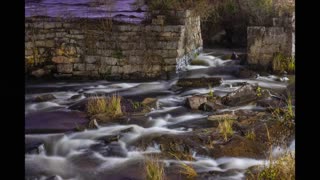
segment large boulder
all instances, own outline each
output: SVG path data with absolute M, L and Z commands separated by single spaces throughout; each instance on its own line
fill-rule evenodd
M 229 93 L 221 99 L 222 104 L 229 106 L 236 106 L 241 105 L 257 100 L 267 97 L 269 94 L 267 90 L 264 90 L 259 87 L 254 85 L 249 84 L 247 85 L 241 86 L 240 88 L 230 93 Z
M 89 120 L 87 119 L 86 114 L 81 112 L 75 111 L 53 111 L 51 112 L 37 112 L 31 113 L 26 115 L 25 120 L 25 132 L 28 133 L 56 133 L 65 132 L 76 131 L 78 127 L 86 126 Z
M 221 84 L 222 78 L 220 77 L 212 77 L 208 78 L 187 78 L 179 79 L 176 85 L 182 87 L 206 87 L 210 86 L 212 87 L 217 86 Z
M 186 101 L 187 106 L 191 108 L 192 109 L 196 110 L 199 109 L 199 108 L 202 104 L 207 102 L 207 98 L 206 96 L 194 95 L 196 96 L 188 97 Z

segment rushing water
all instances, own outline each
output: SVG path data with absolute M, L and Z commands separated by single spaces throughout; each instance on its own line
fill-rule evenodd
M 135 147 L 134 143 L 138 140 L 145 137 L 154 137 L 166 134 L 179 134 L 192 131 L 196 128 L 205 128 L 206 124 L 201 122 L 205 121 L 209 114 L 192 112 L 183 106 L 184 100 L 191 95 L 200 94 L 206 94 L 211 90 L 208 88 L 195 88 L 191 90 L 175 90 L 171 89 L 176 84 L 177 79 L 167 81 L 141 82 L 113 82 L 105 81 L 68 83 L 64 82 L 33 84 L 26 85 L 27 93 L 25 99 L 26 117 L 45 118 L 42 113 L 70 113 L 75 111 L 70 108 L 85 99 L 85 94 L 103 93 L 108 94 L 116 93 L 126 98 L 149 97 L 158 97 L 157 108 L 141 117 L 141 121 L 137 122 L 128 117 L 126 123 L 103 125 L 98 125 L 98 129 L 79 132 L 55 133 L 45 133 L 40 134 L 34 133 L 25 135 L 26 142 L 30 143 L 39 142 L 43 144 L 38 149 L 39 153 L 25 155 L 26 179 L 47 179 L 55 175 L 55 179 L 81 180 L 129 179 L 143 179 L 142 175 L 144 155 L 157 153 L 161 152 L 158 144 L 151 145 L 144 150 Z M 262 76 L 252 79 L 239 79 L 229 74 L 228 68 L 239 68 L 240 65 L 229 60 L 224 61 L 217 57 L 207 54 L 201 54 L 197 58 L 206 62 L 210 65 L 202 67 L 190 66 L 186 77 L 224 77 L 221 85 L 213 88 L 214 95 L 222 96 L 239 88 L 236 82 L 246 82 L 274 89 L 285 89 L 288 83 L 276 81 L 275 76 Z M 233 179 L 237 180 L 244 179 L 245 170 L 252 166 L 265 164 L 267 160 L 257 159 L 228 157 L 216 158 L 201 156 L 194 151 L 193 156 L 196 161 L 182 161 L 183 163 L 192 165 L 198 173 L 215 172 L 212 176 L 203 179 Z M 265 109 L 254 105 L 247 105 L 219 110 L 223 111 L 232 111 L 240 109 L 248 109 L 254 111 L 260 111 Z M 57 99 L 45 102 L 33 102 L 32 98 L 44 94 L 53 94 Z M 176 167 L 181 162 L 174 159 L 161 159 L 167 169 Z M 119 140 L 106 145 L 100 142 L 102 137 L 119 136 Z M 226 72 L 217 74 L 212 73 L 213 68 L 224 68 Z M 283 153 L 283 149 L 276 147 L 272 153 L 276 156 Z M 26 124 L 32 131 L 33 125 L 27 118 Z M 294 140 L 289 149 L 294 151 Z M 80 95 L 73 100 L 73 95 Z M 57 123 L 60 118 L 57 114 Z

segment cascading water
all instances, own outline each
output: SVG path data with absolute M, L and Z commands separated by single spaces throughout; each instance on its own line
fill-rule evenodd
M 31 151 L 26 152 L 25 161 L 26 179 L 48 179 L 52 178 L 73 180 L 116 179 L 127 178 L 144 179 L 142 171 L 145 158 L 147 154 L 161 154 L 161 145 L 154 143 L 144 148 L 135 146 L 138 141 L 144 138 L 159 137 L 163 135 L 179 135 L 190 132 L 195 129 L 208 128 L 206 123 L 199 123 L 207 120 L 208 113 L 191 111 L 183 106 L 187 97 L 198 94 L 206 94 L 212 91 L 216 95 L 221 97 L 240 88 L 236 84 L 240 82 L 246 82 L 250 84 L 259 84 L 259 86 L 277 89 L 286 89 L 286 82 L 277 82 L 275 76 L 252 79 L 240 79 L 229 74 L 228 78 L 223 80 L 222 85 L 212 88 L 200 88 L 176 90 L 171 89 L 177 80 L 133 83 L 109 82 L 105 81 L 93 82 L 60 84 L 62 83 L 27 85 L 26 106 L 26 117 L 39 113 L 62 111 L 67 113 L 76 111 L 69 108 L 85 99 L 87 95 L 99 93 L 108 94 L 116 93 L 126 98 L 138 96 L 147 97 L 151 94 L 158 99 L 158 107 L 140 117 L 140 121 L 138 125 L 128 116 L 125 123 L 98 124 L 98 129 L 79 132 L 55 133 L 45 133 L 41 134 L 35 133 L 25 135 L 26 143 L 37 148 L 37 152 Z M 185 163 L 193 166 L 198 174 L 211 172 L 211 176 L 200 176 L 200 179 L 233 179 L 237 180 L 245 178 L 245 171 L 252 166 L 263 165 L 267 160 L 242 157 L 227 157 L 213 158 L 208 156 L 198 155 L 197 151 L 192 150 L 194 161 L 179 161 L 175 159 L 159 159 L 165 164 L 165 168 L 175 168 L 177 164 Z M 240 66 L 230 60 L 225 61 L 207 54 L 201 54 L 197 57 L 209 65 L 202 68 L 208 69 L 218 67 L 236 67 Z M 253 105 L 244 105 L 219 110 L 219 112 L 232 111 L 243 109 L 251 111 L 264 111 L 265 108 Z M 195 76 L 202 77 L 206 76 L 213 77 L 220 74 L 211 74 L 207 71 L 195 71 L 200 67 L 189 65 L 189 77 Z M 33 102 L 32 98 L 44 94 L 52 94 L 57 98 L 44 102 Z M 278 156 L 285 151 L 279 148 L 274 150 L 273 154 Z M 289 149 L 294 150 L 294 140 Z M 41 89 L 45 89 L 45 93 L 38 93 Z M 63 87 L 64 91 L 57 91 Z M 107 140 L 116 138 L 116 141 Z M 77 94 L 78 98 L 72 99 Z M 192 128 L 187 126 L 193 124 Z M 27 120 L 26 124 L 31 123 Z M 33 144 L 41 144 L 40 146 Z

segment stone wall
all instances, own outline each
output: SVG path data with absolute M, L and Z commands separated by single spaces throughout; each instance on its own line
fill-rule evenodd
M 269 68 L 273 70 L 277 70 L 272 65 L 275 58 L 279 53 L 284 57 L 293 57 L 295 52 L 295 17 L 294 15 L 291 17 L 273 18 L 273 26 L 269 27 L 259 26 L 252 27 L 248 27 L 247 32 L 247 44 L 248 56 L 247 60 L 249 65 L 252 65 L 260 68 L 267 69 Z
M 180 12 L 176 17 L 180 20 L 175 24 L 168 24 L 163 16 L 157 15 L 150 24 L 125 24 L 117 23 L 104 19 L 91 19 L 71 18 L 67 19 L 43 17 L 34 17 L 26 18 L 25 23 L 25 51 L 26 73 L 38 77 L 45 75 L 60 78 L 81 78 L 88 77 L 98 79 L 163 79 L 167 78 L 178 70 L 183 69 L 183 64 L 189 61 L 192 56 L 202 48 L 202 43 L 200 25 L 200 18 L 195 16 L 191 15 L 190 11 Z

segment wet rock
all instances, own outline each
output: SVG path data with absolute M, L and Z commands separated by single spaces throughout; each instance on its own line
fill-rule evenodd
M 98 122 L 109 122 L 113 120 L 112 116 L 111 118 L 109 114 L 110 113 L 99 113 L 101 114 L 97 114 L 90 117 L 91 120 L 95 120 L 94 119 Z
M 231 56 L 231 60 L 238 60 L 239 58 L 239 57 L 234 51 Z
M 154 106 L 157 101 L 157 99 L 155 98 L 145 98 L 141 103 L 144 105 L 151 105 L 152 103 Z
M 265 158 L 264 150 L 266 149 L 266 146 L 262 144 L 245 138 L 238 135 L 233 135 L 233 136 L 230 141 L 225 144 L 221 145 L 217 145 L 213 148 L 211 152 L 213 157 L 217 158 L 226 156 L 233 157 L 238 157 L 259 158 Z
M 36 97 L 35 97 L 34 101 L 37 102 L 41 102 L 50 101 L 56 99 L 56 97 L 54 95 L 50 94 L 43 94 L 45 95 L 40 95 Z
M 69 98 L 70 100 L 74 100 L 78 99 L 83 95 L 79 94 L 78 95 L 74 95 Z
M 220 77 L 212 77 L 208 78 L 189 78 L 179 79 L 176 85 L 182 87 L 206 87 L 210 86 L 212 87 L 217 86 L 221 84 L 222 78 Z
M 31 74 L 32 75 L 38 78 L 42 77 L 48 74 L 48 71 L 47 71 L 43 69 L 37 69 L 39 70 L 32 71 Z
M 245 85 L 241 87 L 233 92 L 229 93 L 221 99 L 222 104 L 229 106 L 233 106 L 242 105 L 268 96 L 270 94 L 266 91 L 268 90 L 264 90 L 257 86 L 252 85 L 248 84 L 250 85 Z
M 195 109 L 199 109 L 200 105 L 207 102 L 207 98 L 208 97 L 204 96 L 194 95 L 196 96 L 188 97 L 186 101 L 186 105 L 192 109 L 197 110 Z
M 157 103 L 158 99 L 156 98 L 145 98 L 141 103 L 143 106 L 145 111 L 148 112 L 153 108 L 154 108 L 156 109 L 158 105 Z
M 215 104 L 210 102 L 205 102 L 207 103 L 204 103 L 199 106 L 199 110 L 207 111 L 211 112 L 209 111 L 214 111 L 215 109 Z
M 43 152 L 44 150 L 44 142 L 41 140 L 34 140 L 36 139 L 28 140 L 28 138 L 25 142 L 25 153 L 28 154 L 39 154 Z
M 63 111 L 55 111 L 51 112 L 38 112 L 27 114 L 25 118 L 25 132 L 28 133 L 55 133 L 71 131 L 75 131 L 77 127 L 86 125 L 89 121 L 90 120 L 86 118 L 86 114 L 81 112 L 75 111 L 71 111 L 67 112 Z
M 118 141 L 120 137 L 120 134 L 116 134 L 118 135 L 109 135 L 101 137 L 100 137 L 96 140 L 103 141 L 103 143 L 108 144 L 115 141 Z
M 183 89 L 183 88 L 176 85 L 173 85 L 168 89 L 175 92 Z
M 257 74 L 256 72 L 246 68 L 241 68 L 235 75 L 236 77 L 241 78 L 256 78 Z
M 281 107 L 285 107 L 286 105 L 286 103 L 280 99 L 278 98 L 272 97 L 268 97 L 257 101 L 257 106 L 266 107 L 266 108 L 273 107 L 271 108 Z
M 208 116 L 208 120 L 213 121 L 229 120 L 237 120 L 238 118 L 238 116 L 230 114 L 223 114 L 219 115 L 214 115 Z
M 95 151 L 86 150 L 80 154 L 75 154 L 67 157 L 67 159 L 74 167 L 88 170 L 92 170 L 97 168 L 106 161 L 102 159 L 103 158 L 97 156 L 94 152 Z
M 127 157 L 128 153 L 126 148 L 121 144 L 117 142 L 111 142 L 111 143 L 107 145 L 103 144 L 96 144 L 90 147 L 91 150 L 99 152 L 102 155 L 106 157 Z

